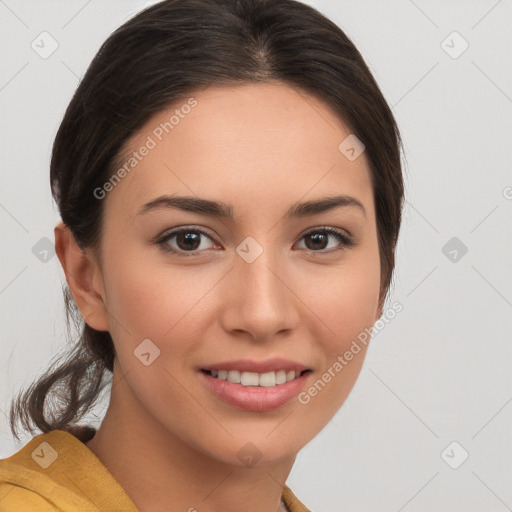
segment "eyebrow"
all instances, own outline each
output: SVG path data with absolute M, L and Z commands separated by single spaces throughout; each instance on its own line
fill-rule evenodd
M 178 209 L 184 211 L 217 218 L 233 219 L 233 207 L 225 203 L 191 196 L 173 196 L 163 195 L 152 200 L 141 207 L 136 215 L 139 216 L 158 209 Z M 350 207 L 359 210 L 366 218 L 366 211 L 362 203 L 357 199 L 348 195 L 335 196 L 325 197 L 310 201 L 293 203 L 284 215 L 287 219 L 310 216 L 330 211 L 334 209 Z

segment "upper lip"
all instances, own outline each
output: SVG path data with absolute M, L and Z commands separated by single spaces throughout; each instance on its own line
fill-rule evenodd
M 216 363 L 201 368 L 208 371 L 215 370 L 224 370 L 228 371 L 233 370 L 238 370 L 242 372 L 248 372 L 263 373 L 280 370 L 301 372 L 308 369 L 308 367 L 297 362 L 281 358 L 274 358 L 260 361 L 245 359 L 227 361 Z

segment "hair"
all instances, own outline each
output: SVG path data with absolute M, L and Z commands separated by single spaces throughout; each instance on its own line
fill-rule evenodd
M 251 83 L 276 83 L 291 86 L 323 100 L 364 144 L 369 164 L 375 207 L 381 270 L 379 307 L 382 308 L 391 284 L 395 262 L 395 249 L 400 228 L 404 191 L 401 163 L 402 140 L 392 113 L 362 56 L 342 29 L 314 8 L 294 0 L 166 0 L 142 11 L 114 31 L 97 52 L 66 110 L 54 141 L 50 167 L 51 190 L 62 218 L 80 248 L 96 251 L 100 246 L 104 203 L 92 193 L 107 182 L 119 163 L 123 149 L 133 135 L 155 114 L 188 95 L 211 85 L 239 86 Z M 71 318 L 79 334 L 64 354 L 58 356 L 42 376 L 12 401 L 10 413 L 11 432 L 18 438 L 17 422 L 32 433 L 37 429 L 44 433 L 53 430 L 92 429 L 76 424 L 97 403 L 100 393 L 111 377 L 115 355 L 113 340 L 108 332 L 95 330 L 85 323 L 68 288 L 63 285 L 68 332 Z

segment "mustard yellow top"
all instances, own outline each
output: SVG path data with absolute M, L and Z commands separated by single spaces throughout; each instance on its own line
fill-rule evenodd
M 137 512 L 137 508 L 121 486 L 96 455 L 88 448 L 86 444 L 69 432 L 62 430 L 55 430 L 50 432 L 36 436 L 17 452 L 9 457 L 0 461 L 0 512 L 7 512 Z M 282 497 L 290 512 L 311 512 L 297 498 L 286 485 L 282 493 Z

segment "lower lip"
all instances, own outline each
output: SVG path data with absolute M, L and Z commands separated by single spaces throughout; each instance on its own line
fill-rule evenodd
M 251 386 L 245 386 L 216 378 L 200 370 L 200 377 L 214 394 L 221 399 L 234 407 L 245 410 L 255 412 L 263 412 L 279 408 L 297 396 L 305 384 L 306 380 L 311 372 L 305 372 L 300 376 L 289 382 L 271 387 Z

